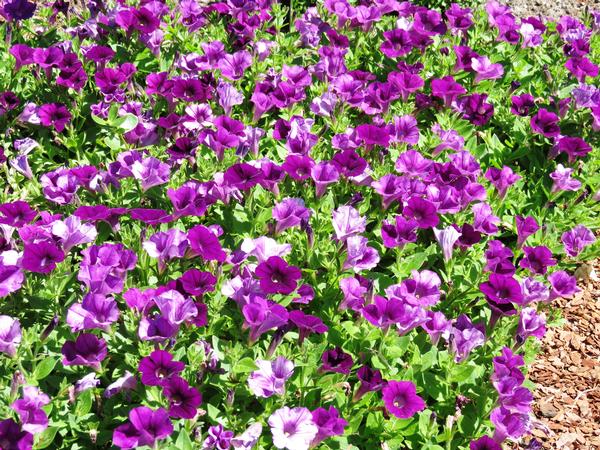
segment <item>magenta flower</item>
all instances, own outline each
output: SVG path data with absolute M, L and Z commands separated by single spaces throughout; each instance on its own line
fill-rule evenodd
M 259 369 L 251 373 L 248 378 L 248 384 L 251 391 L 258 397 L 262 397 L 267 398 L 273 395 L 283 395 L 285 392 L 285 382 L 293 375 L 294 363 L 281 356 L 272 361 L 258 360 L 255 362 Z
M 192 419 L 196 416 L 197 410 L 202 402 L 202 397 L 199 391 L 195 388 L 189 385 L 185 379 L 177 375 L 175 375 L 165 380 L 163 387 L 163 394 L 169 401 L 169 417 L 185 419 Z
M 399 321 L 403 312 L 402 302 L 398 299 L 392 298 L 388 300 L 384 297 L 375 294 L 374 299 L 374 303 L 364 306 L 362 312 L 363 317 L 369 321 L 373 325 L 386 330 L 392 325 Z
M 330 437 L 344 434 L 344 428 L 349 424 L 346 420 L 340 417 L 338 410 L 334 407 L 330 405 L 329 409 L 322 408 L 318 408 L 312 412 L 312 418 L 314 423 L 318 428 L 317 436 L 312 441 L 311 446 L 317 445 L 321 442 Z
M 268 421 L 273 437 L 273 443 L 275 447 L 279 449 L 298 450 L 308 450 L 311 443 L 317 435 L 319 430 L 318 426 L 314 423 L 311 412 L 306 408 L 302 407 L 290 408 L 286 406 L 277 410 L 269 417 Z
M 535 234 L 540 228 L 535 219 L 535 218 L 530 216 L 524 217 L 518 215 L 515 217 L 517 232 L 517 247 L 520 248 L 525 242 L 529 236 Z
M 381 375 L 381 372 L 366 365 L 357 370 L 357 377 L 360 381 L 360 385 L 353 397 L 353 401 L 357 401 L 369 392 L 375 392 L 380 390 L 384 387 L 385 383 Z
M 423 410 L 426 406 L 424 401 L 416 392 L 416 387 L 414 383 L 409 381 L 388 381 L 383 389 L 382 394 L 383 400 L 387 411 L 396 417 L 402 419 L 406 419 L 411 417 L 418 412 Z
M 546 246 L 538 246 L 536 247 L 524 247 L 525 257 L 519 262 L 519 266 L 529 270 L 535 274 L 545 274 L 548 267 L 556 265 L 557 263 L 556 259 L 552 258 L 552 253 Z
M 395 216 L 395 223 L 385 220 L 382 222 L 381 232 L 383 244 L 386 248 L 402 247 L 408 243 L 412 242 L 416 242 L 417 238 L 416 230 L 417 228 L 417 221 L 404 219 L 402 216 Z
M 288 265 L 286 261 L 277 256 L 273 256 L 262 262 L 256 267 L 255 274 L 259 279 L 261 288 L 265 293 L 270 294 L 278 293 L 287 295 L 292 293 L 297 288 L 297 282 L 302 276 L 301 271 L 297 267 Z
M 254 342 L 264 333 L 272 329 L 280 327 L 287 324 L 289 319 L 289 314 L 285 307 L 257 296 L 250 298 L 246 304 L 242 307 L 242 311 L 244 318 L 244 329 L 250 329 L 249 338 L 250 343 Z
M 490 235 L 496 234 L 499 231 L 497 226 L 500 222 L 499 218 L 493 214 L 491 207 L 487 203 L 481 202 L 472 206 L 472 210 L 474 214 L 473 226 L 474 230 Z
M 521 286 L 518 281 L 511 276 L 491 273 L 487 282 L 480 284 L 480 289 L 487 299 L 495 304 L 515 303 L 520 304 L 523 300 L 523 296 Z
M 471 67 L 474 72 L 476 72 L 475 83 L 487 79 L 497 79 L 502 77 L 504 73 L 504 70 L 502 65 L 498 63 L 492 63 L 487 56 L 480 56 L 478 57 L 473 57 L 471 61 Z
M 436 206 L 432 203 L 422 198 L 413 196 L 408 201 L 403 210 L 403 215 L 408 218 L 414 220 L 419 228 L 433 228 L 439 223 L 439 219 Z
M 218 425 L 209 427 L 208 434 L 202 445 L 202 450 L 215 450 L 230 449 L 231 441 L 234 435 L 232 431 L 224 429 L 224 427 L 220 424 Z
M 220 69 L 223 76 L 231 80 L 237 80 L 243 77 L 245 70 L 252 65 L 252 56 L 247 50 L 242 50 L 232 54 L 225 54 L 218 62 L 218 69 Z
M 158 259 L 158 265 L 161 272 L 166 268 L 166 262 L 175 258 L 181 258 L 185 255 L 188 245 L 187 234 L 178 229 L 174 228 L 164 232 L 159 232 L 154 234 L 147 240 L 142 243 L 142 246 L 151 257 Z
M 132 409 L 129 413 L 129 422 L 116 428 L 113 433 L 113 437 L 112 441 L 114 445 L 122 449 L 129 449 L 144 446 L 154 447 L 157 440 L 165 439 L 173 433 L 173 426 L 169 419 L 167 411 L 161 407 L 155 410 L 145 406 L 141 406 Z
M 315 195 L 318 197 L 322 197 L 325 193 L 327 186 L 336 183 L 339 179 L 340 174 L 335 164 L 326 162 L 320 162 L 312 167 L 311 171 L 311 175 L 316 187 Z
M 135 161 L 132 165 L 130 170 L 133 175 L 133 177 L 140 181 L 142 186 L 143 191 L 146 191 L 152 187 L 167 183 L 170 177 L 170 167 L 166 164 L 157 159 L 152 157 L 142 159 L 142 161 Z
M 508 438 L 513 440 L 517 440 L 530 431 L 532 427 L 530 415 L 528 414 L 517 412 L 513 412 L 501 406 L 491 411 L 490 418 L 491 422 L 495 425 L 494 440 L 497 442 L 501 442 Z
M 466 93 L 466 89 L 454 80 L 453 76 L 447 76 L 440 79 L 432 79 L 431 85 L 432 95 L 435 97 L 441 98 L 444 102 L 446 106 L 451 106 L 454 101 L 461 95 Z
M 343 266 L 344 270 L 351 269 L 357 272 L 373 269 L 379 263 L 380 259 L 379 253 L 375 248 L 368 246 L 368 239 L 362 236 L 351 236 L 346 239 L 347 249 L 347 256 Z
M 21 263 L 23 269 L 32 272 L 45 274 L 51 272 L 56 268 L 56 264 L 62 262 L 65 258 L 64 252 L 54 244 L 48 241 L 43 241 L 36 243 L 27 243 L 24 245 L 23 256 Z
M 107 355 L 107 346 L 105 340 L 92 334 L 84 333 L 78 336 L 75 341 L 66 341 L 63 345 L 61 351 L 63 355 L 62 363 L 65 365 L 81 365 L 91 367 L 96 370 L 100 370 L 100 363 L 104 360 Z
M 164 386 L 169 379 L 181 373 L 185 367 L 185 363 L 178 361 L 173 361 L 173 355 L 167 351 L 161 350 L 154 350 L 150 355 L 143 358 L 141 360 L 138 368 L 141 373 L 141 380 L 144 385 L 151 386 Z
M 227 254 L 223 250 L 217 236 L 215 234 L 211 229 L 201 225 L 197 225 L 189 230 L 187 235 L 190 247 L 195 254 L 207 261 L 217 261 L 222 263 L 226 260 Z
M 553 150 L 560 154 L 561 153 L 565 153 L 568 155 L 568 159 L 569 163 L 574 163 L 577 158 L 582 158 L 592 151 L 592 147 L 586 142 L 582 138 L 576 137 L 563 136 L 558 139 Z
M 22 335 L 20 322 L 16 319 L 6 315 L 0 315 L 0 351 L 13 358 L 16 354 L 16 350 L 22 339 Z
M 27 202 L 18 200 L 14 202 L 8 203 L 0 204 L 0 224 L 8 225 L 19 228 L 33 220 L 37 216 L 37 212 L 31 208 Z
M 231 166 L 224 172 L 224 182 L 228 185 L 244 191 L 249 190 L 257 184 L 261 182 L 263 175 L 261 170 L 247 163 L 239 163 Z
M 2 442 L 3 448 L 21 450 L 28 450 L 33 448 L 33 435 L 22 428 L 20 424 L 18 424 L 11 418 L 0 421 L 0 442 Z
M 512 169 L 505 165 L 502 169 L 498 169 L 494 167 L 489 168 L 485 174 L 485 176 L 491 183 L 496 189 L 500 198 L 504 198 L 509 187 L 522 178 L 520 175 L 514 173 Z
M 525 117 L 529 115 L 531 110 L 535 107 L 535 101 L 534 97 L 530 94 L 520 94 L 522 95 L 512 96 L 511 99 L 511 112 L 515 115 Z
M 309 334 L 313 333 L 322 334 L 326 332 L 328 328 L 319 317 L 307 314 L 299 310 L 294 310 L 289 313 L 289 320 L 299 329 L 299 337 L 298 342 L 300 346 L 303 341 Z
M 534 132 L 542 135 L 546 137 L 557 137 L 560 133 L 560 129 L 558 124 L 559 120 L 558 116 L 544 108 L 540 108 L 536 114 L 532 116 L 530 121 L 531 127 Z
M 501 445 L 488 436 L 483 436 L 476 440 L 471 441 L 469 447 L 470 450 L 502 450 Z
M 582 225 L 578 225 L 562 234 L 561 239 L 566 253 L 571 257 L 575 257 L 581 253 L 584 249 L 586 247 L 592 244 L 596 241 L 594 234 L 589 229 Z
M 322 355 L 321 360 L 322 362 L 321 371 L 326 371 L 340 373 L 345 375 L 349 375 L 354 362 L 351 355 L 343 351 L 342 347 L 335 347 L 334 349 L 325 351 Z
M 53 103 L 51 104 L 45 104 L 39 107 L 37 112 L 41 125 L 48 127 L 53 127 L 59 133 L 63 131 L 67 123 L 71 120 L 72 116 L 68 109 L 62 104 Z

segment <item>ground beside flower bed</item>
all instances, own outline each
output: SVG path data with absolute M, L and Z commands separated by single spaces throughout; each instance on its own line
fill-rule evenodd
M 567 14 L 575 16 L 580 16 L 588 10 L 600 9 L 600 1 L 594 0 L 556 0 L 551 2 L 546 0 L 512 0 L 507 3 L 515 14 L 522 17 L 539 15 L 557 18 L 563 15 Z
M 594 450 L 600 447 L 600 357 L 600 280 L 596 274 L 600 273 L 600 262 L 596 262 L 595 271 L 591 277 L 582 277 L 580 283 L 581 291 L 571 299 L 557 299 L 555 307 L 560 308 L 565 321 L 563 326 L 549 329 L 543 341 L 541 353 L 531 368 L 530 377 L 536 384 L 534 409 L 536 416 L 549 431 L 548 436 L 542 429 L 534 430 L 533 438 L 540 442 L 543 448 L 573 450 Z

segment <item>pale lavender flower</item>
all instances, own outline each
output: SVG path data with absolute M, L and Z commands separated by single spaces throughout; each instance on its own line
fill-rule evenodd
M 44 431 L 48 426 L 48 418 L 46 412 L 41 408 L 50 403 L 50 398 L 38 388 L 34 386 L 23 386 L 23 397 L 14 402 L 11 407 L 19 416 L 21 420 L 23 430 L 33 434 L 40 433 Z
M 170 177 L 170 168 L 168 165 L 153 157 L 148 157 L 140 161 L 135 161 L 131 166 L 131 172 L 135 178 L 141 182 L 143 192 L 155 186 L 167 183 Z
M 242 434 L 235 437 L 231 440 L 231 444 L 235 450 L 251 450 L 255 446 L 259 439 L 262 433 L 262 426 L 258 421 L 248 427 Z
M 0 351 L 12 357 L 16 356 L 16 349 L 22 339 L 22 335 L 19 320 L 6 315 L 0 315 Z
M 268 422 L 271 428 L 274 446 L 279 449 L 298 450 L 308 450 L 311 442 L 316 436 L 318 432 L 318 427 L 313 421 L 311 412 L 306 408 L 302 407 L 290 408 L 286 406 L 277 410 L 269 417 Z
M 350 237 L 364 232 L 366 227 L 366 218 L 360 216 L 359 211 L 352 207 L 353 206 L 344 205 L 333 211 L 333 227 L 335 231 L 337 239 L 340 241 L 344 241 Z
M 241 249 L 246 255 L 255 257 L 259 263 L 265 261 L 272 256 L 278 256 L 283 258 L 290 253 L 292 248 L 290 244 L 279 244 L 273 239 L 266 236 L 262 236 L 254 239 L 248 238 L 244 239 L 241 245 Z
M 151 257 L 158 259 L 158 263 L 159 271 L 162 272 L 166 267 L 166 262 L 172 259 L 184 257 L 186 251 L 188 247 L 188 242 L 186 233 L 176 228 L 173 228 L 165 232 L 158 232 L 153 235 L 147 240 L 143 242 L 142 246 Z
M 285 393 L 285 382 L 292 376 L 294 369 L 294 363 L 281 356 L 272 361 L 262 360 L 257 360 L 256 364 L 260 369 L 253 372 L 248 376 L 248 385 L 255 396 L 267 398 L 275 394 L 282 395 Z
M 198 314 L 198 310 L 193 300 L 184 296 L 176 290 L 169 290 L 157 296 L 154 300 L 161 313 L 162 317 L 166 319 L 171 325 L 179 325 L 186 321 L 190 320 Z
M 23 271 L 16 264 L 17 261 L 14 261 L 15 264 L 6 264 L 4 256 L 0 262 L 0 298 L 5 297 L 19 290 L 22 286 L 24 279 Z
M 82 223 L 79 217 L 75 216 L 69 216 L 64 221 L 60 220 L 54 221 L 52 224 L 52 234 L 60 239 L 64 252 L 68 253 L 71 248 L 82 244 L 94 242 L 97 236 L 97 231 L 94 225 L 89 223 Z
M 107 387 L 104 392 L 104 397 L 110 398 L 120 392 L 128 390 L 132 390 L 136 388 L 137 384 L 137 380 L 134 375 L 127 371 L 126 370 L 125 374 Z
M 303 220 L 308 221 L 312 214 L 311 210 L 305 207 L 304 201 L 299 198 L 287 198 L 274 205 L 272 212 L 272 216 L 276 221 L 276 233 L 280 233 L 286 229 L 293 227 L 300 226 Z
M 549 300 L 550 296 L 550 291 L 548 287 L 542 282 L 530 277 L 528 277 L 521 282 L 521 286 L 523 295 L 523 304 L 528 304 L 534 302 L 545 302 Z
M 347 257 L 344 265 L 344 269 L 348 269 L 352 268 L 355 272 L 359 272 L 363 270 L 369 270 L 377 266 L 380 259 L 379 255 L 376 249 L 368 246 L 368 239 L 362 236 L 351 236 L 346 239 L 347 249 Z
M 516 336 L 517 342 L 522 343 L 530 336 L 533 336 L 540 340 L 543 339 L 546 332 L 546 319 L 544 314 L 538 314 L 535 308 L 527 307 L 522 310 L 519 318 Z
M 561 191 L 578 191 L 581 187 L 581 182 L 571 177 L 573 169 L 569 168 L 565 168 L 562 164 L 558 164 L 554 172 L 550 173 L 550 177 L 553 181 L 553 184 L 551 192 L 554 193 Z
M 482 346 L 485 341 L 485 335 L 483 331 L 483 327 L 479 325 L 474 325 L 467 315 L 461 314 L 455 321 L 452 326 L 450 334 L 450 349 L 455 357 L 455 362 L 459 363 L 467 359 L 470 353 L 474 348 Z
M 218 96 L 219 104 L 223 109 L 226 115 L 231 115 L 232 108 L 233 106 L 242 104 L 244 100 L 244 95 L 229 83 L 222 81 L 220 81 L 216 89 Z
M 452 258 L 452 254 L 454 245 L 461 236 L 463 234 L 458 231 L 451 225 L 441 230 L 436 228 L 433 229 L 435 237 L 439 244 L 442 249 L 443 255 L 446 262 Z
M 80 379 L 75 382 L 74 393 L 77 395 L 87 390 L 92 389 L 96 387 L 100 384 L 100 379 L 96 378 L 96 374 L 97 373 L 93 372 Z
M 471 59 L 471 67 L 477 74 L 475 78 L 476 83 L 482 80 L 487 79 L 496 79 L 501 78 L 504 73 L 502 65 L 498 63 L 492 63 L 488 57 L 484 56 L 480 56 Z
M 66 322 L 70 327 L 72 332 L 82 331 L 88 329 L 101 329 L 105 331 L 109 330 L 111 324 L 118 320 L 119 316 L 119 310 L 116 301 L 103 295 L 99 294 L 88 293 L 83 299 L 81 303 L 74 303 L 69 309 L 67 313 Z

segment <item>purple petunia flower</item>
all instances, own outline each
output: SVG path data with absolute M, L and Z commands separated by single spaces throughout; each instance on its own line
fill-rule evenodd
M 313 421 L 311 412 L 306 408 L 302 407 L 290 408 L 286 406 L 277 410 L 269 417 L 268 421 L 273 437 L 273 443 L 275 447 L 279 449 L 298 450 L 308 450 L 311 443 L 317 435 L 319 430 L 318 426 Z
M 272 212 L 272 216 L 277 222 L 275 230 L 279 233 L 289 228 L 299 226 L 304 221 L 308 221 L 312 215 L 312 211 L 308 208 L 306 208 L 303 200 L 299 198 L 287 198 L 274 205 Z
M 436 206 L 432 203 L 420 197 L 411 197 L 404 208 L 403 212 L 404 216 L 415 221 L 419 228 L 433 228 L 439 223 L 439 219 Z
M 343 266 L 344 270 L 352 268 L 351 269 L 357 272 L 364 270 L 370 270 L 377 266 L 380 260 L 379 254 L 375 248 L 368 246 L 368 239 L 362 236 L 351 236 L 346 239 L 347 249 L 347 256 Z
M 51 272 L 56 268 L 56 264 L 61 262 L 65 259 L 65 255 L 63 251 L 53 243 L 48 241 L 42 241 L 37 243 L 27 243 L 24 245 L 23 256 L 21 263 L 22 268 L 31 272 L 46 274 Z
M 423 410 L 426 406 L 424 401 L 416 392 L 416 387 L 414 383 L 410 381 L 388 381 L 382 391 L 383 401 L 388 412 L 400 419 L 406 419 L 411 417 L 418 412 Z
M 366 218 L 362 217 L 356 209 L 351 206 L 344 205 L 333 211 L 333 218 L 332 222 L 336 236 L 339 241 L 344 241 L 349 237 L 359 234 L 365 231 L 366 223 Z
M 197 225 L 188 231 L 187 237 L 192 251 L 206 261 L 217 261 L 222 263 L 226 260 L 227 254 L 223 250 L 217 236 L 215 234 L 211 229 L 201 225 Z
M 27 202 L 18 200 L 14 202 L 0 204 L 0 224 L 8 225 L 19 228 L 33 220 L 37 216 L 37 212 L 31 208 Z
M 512 169 L 505 165 L 502 169 L 498 169 L 494 167 L 489 168 L 485 174 L 485 177 L 493 184 L 497 191 L 500 198 L 504 198 L 509 187 L 522 178 L 520 175 L 514 173 Z
M 16 350 L 22 339 L 22 334 L 19 320 L 6 315 L 0 315 L 0 351 L 13 358 L 16 354 Z
M 235 450 L 251 450 L 256 444 L 260 438 L 263 429 L 261 424 L 258 422 L 251 424 L 241 435 L 236 436 L 231 440 L 231 444 Z
M 517 247 L 521 248 L 529 236 L 535 234 L 540 228 L 535 219 L 535 218 L 530 216 L 524 217 L 517 215 L 515 218 L 516 223 L 517 235 Z
M 314 423 L 318 428 L 317 436 L 312 441 L 311 446 L 315 446 L 326 439 L 332 436 L 343 435 L 344 433 L 344 428 L 349 424 L 346 420 L 340 417 L 338 410 L 334 407 L 330 405 L 329 409 L 322 408 L 318 408 L 312 412 L 312 418 Z
M 127 371 L 126 371 L 124 375 L 116 380 L 116 381 L 107 386 L 104 392 L 104 397 L 109 398 L 115 395 L 120 392 L 130 390 L 134 390 L 137 386 L 137 380 L 134 375 Z
M 481 324 L 474 325 L 469 317 L 462 313 L 454 322 L 450 331 L 449 346 L 450 350 L 454 355 L 455 362 L 460 363 L 467 359 L 472 350 L 483 345 L 485 342 L 485 327 Z
M 187 234 L 178 229 L 174 228 L 164 232 L 159 232 L 154 234 L 147 240 L 142 243 L 142 246 L 151 257 L 158 259 L 158 263 L 159 271 L 162 272 L 166 267 L 166 262 L 172 259 L 185 257 L 184 256 L 188 246 Z
M 50 398 L 38 388 L 34 386 L 23 386 L 23 397 L 17 400 L 11 404 L 11 408 L 18 414 L 21 420 L 23 430 L 33 434 L 42 433 L 48 426 L 48 416 L 42 407 L 50 403 Z
M 342 347 L 335 347 L 334 349 L 325 351 L 322 355 L 321 360 L 322 362 L 321 371 L 329 371 L 349 375 L 353 364 L 353 360 L 351 355 L 343 351 Z
M 529 414 L 526 414 L 517 412 L 513 412 L 501 406 L 491 411 L 490 418 L 495 427 L 494 440 L 498 442 L 503 442 L 507 437 L 515 441 L 527 433 L 531 430 L 531 420 Z
M 33 448 L 33 435 L 21 428 L 21 425 L 16 423 L 13 419 L 10 418 L 0 421 L 0 441 L 2 444 L 3 448 L 19 450 L 29 450 Z
M 4 262 L 0 262 L 0 298 L 8 296 L 12 293 L 17 291 L 21 288 L 25 278 L 22 270 L 18 266 L 14 265 L 7 265 L 6 266 Z
M 299 329 L 299 337 L 298 342 L 300 346 L 305 338 L 312 333 L 322 334 L 326 332 L 328 328 L 319 317 L 307 314 L 299 310 L 294 310 L 289 313 L 289 320 Z
M 511 99 L 511 112 L 515 115 L 524 117 L 529 115 L 530 111 L 535 107 L 535 101 L 534 97 L 530 94 L 520 94 L 522 95 L 512 96 Z
M 530 121 L 531 127 L 534 132 L 542 135 L 546 137 L 557 137 L 560 133 L 560 129 L 558 124 L 559 120 L 558 116 L 544 108 L 540 108 L 536 114 L 532 116 Z
M 101 363 L 107 355 L 107 346 L 105 340 L 88 333 L 83 333 L 78 336 L 75 341 L 66 341 L 63 345 L 61 351 L 63 355 L 62 363 L 65 365 L 81 365 L 91 367 L 99 371 Z
M 169 417 L 185 419 L 192 419 L 196 416 L 197 410 L 202 402 L 202 397 L 199 391 L 195 388 L 189 385 L 185 379 L 177 375 L 167 378 L 163 384 L 163 394 L 169 401 Z
M 208 434 L 202 445 L 202 450 L 225 450 L 230 448 L 232 437 L 233 439 L 234 434 L 232 431 L 224 429 L 224 427 L 220 424 L 218 425 L 209 427 Z
M 272 329 L 288 324 L 289 314 L 285 307 L 257 296 L 249 298 L 248 302 L 242 307 L 242 311 L 244 318 L 244 329 L 250 329 L 249 339 L 250 343 L 254 342 L 264 333 Z
M 165 409 L 161 408 L 154 410 L 145 406 L 141 406 L 132 409 L 129 413 L 129 422 L 116 428 L 113 433 L 113 437 L 112 441 L 114 445 L 123 449 L 129 449 L 144 446 L 154 447 L 157 440 L 165 439 L 173 433 L 173 426 Z
M 118 320 L 119 316 L 119 310 L 115 300 L 100 294 L 89 293 L 83 299 L 82 303 L 76 303 L 71 306 L 67 312 L 66 323 L 71 327 L 71 331 L 75 332 L 90 329 L 101 329 L 105 331 L 109 331 L 110 325 Z
M 476 440 L 471 441 L 469 447 L 470 450 L 502 450 L 501 445 L 488 436 L 483 436 Z
M 577 286 L 577 279 L 564 271 L 557 271 L 548 276 L 548 280 L 552 287 L 550 294 L 545 300 L 551 300 L 557 298 L 569 298 L 581 290 Z
M 451 225 L 443 229 L 433 228 L 434 234 L 436 239 L 442 250 L 443 256 L 446 262 L 450 261 L 452 258 L 453 249 L 455 244 L 461 236 L 460 232 L 456 230 L 456 228 Z
M 142 159 L 142 161 L 134 161 L 130 169 L 133 177 L 141 182 L 142 190 L 146 191 L 152 187 L 164 184 L 168 182 L 170 177 L 170 166 L 157 159 L 152 157 Z
M 67 123 L 71 120 L 72 116 L 68 109 L 62 104 L 53 103 L 51 104 L 45 104 L 39 107 L 37 114 L 40 120 L 40 124 L 46 127 L 53 127 L 57 132 L 61 133 L 64 129 Z
M 562 164 L 557 164 L 555 171 L 550 174 L 550 177 L 553 181 L 553 185 L 550 193 L 556 193 L 562 191 L 576 191 L 580 189 L 582 185 L 581 182 L 571 177 L 572 172 L 573 173 L 574 169 L 569 168 L 565 168 Z
M 258 397 L 262 397 L 266 398 L 276 394 L 282 396 L 285 392 L 285 382 L 293 375 L 294 365 L 292 361 L 280 356 L 273 361 L 257 360 L 256 363 L 260 370 L 253 371 L 248 378 L 248 384 L 251 391 Z
M 417 238 L 416 229 L 418 228 L 416 221 L 404 219 L 402 216 L 395 216 L 395 223 L 385 220 L 382 222 L 381 232 L 383 244 L 386 248 L 402 247 L 408 243 L 412 242 L 416 242 Z
M 176 376 L 184 370 L 185 364 L 179 361 L 173 361 L 173 355 L 167 351 L 161 350 L 155 350 L 148 356 L 141 359 L 138 368 L 142 375 L 141 380 L 144 385 L 151 386 L 163 386 L 167 380 L 174 376 Z
M 277 256 L 273 256 L 262 262 L 256 267 L 255 274 L 259 278 L 261 288 L 265 293 L 270 294 L 279 293 L 287 295 L 293 292 L 297 286 L 297 282 L 302 276 L 301 272 L 297 267 L 288 265 L 286 261 Z
M 517 341 L 519 343 L 524 343 L 528 336 L 533 336 L 540 340 L 542 340 L 546 332 L 546 322 L 544 314 L 540 315 L 536 312 L 535 308 L 528 307 L 523 309 L 520 313 L 516 335 Z
M 596 241 L 594 234 L 589 229 L 582 225 L 578 225 L 562 234 L 561 239 L 566 253 L 571 257 L 575 257 L 581 253 L 584 248 L 592 244 Z
M 525 246 L 524 249 L 525 257 L 519 262 L 519 266 L 529 270 L 535 274 L 545 274 L 548 267 L 556 265 L 557 263 L 556 259 L 552 258 L 552 253 L 546 246 L 529 247 Z

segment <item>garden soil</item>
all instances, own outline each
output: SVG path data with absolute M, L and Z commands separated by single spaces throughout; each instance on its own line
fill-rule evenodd
M 539 16 L 557 18 L 563 15 L 581 16 L 586 13 L 586 10 L 600 10 L 600 0 L 512 0 L 504 2 L 500 1 L 500 3 L 504 3 L 510 6 L 515 14 L 522 17 L 533 16 Z

